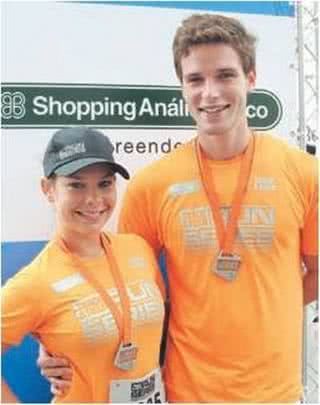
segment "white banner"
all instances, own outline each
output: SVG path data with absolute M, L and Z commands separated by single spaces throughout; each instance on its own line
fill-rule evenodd
M 263 14 L 270 5 L 261 3 L 254 14 L 244 2 L 239 2 L 235 11 L 226 3 L 226 10 L 215 11 L 215 2 L 207 2 L 206 10 L 176 9 L 171 1 L 171 8 L 128 5 L 124 4 L 51 2 L 7 2 L 2 4 L 2 124 L 3 128 L 2 139 L 2 237 L 5 242 L 47 240 L 53 232 L 54 217 L 40 191 L 41 161 L 45 146 L 53 132 L 59 127 L 69 125 L 91 125 L 102 129 L 110 138 L 116 147 L 117 159 L 130 169 L 131 174 L 141 167 L 171 150 L 194 135 L 194 129 L 179 93 L 179 84 L 174 72 L 171 47 L 175 31 L 182 19 L 196 12 L 221 12 L 238 18 L 258 37 L 257 52 L 257 90 L 248 106 L 248 117 L 256 128 L 273 128 L 276 133 L 290 141 L 289 133 L 295 127 L 296 111 L 296 74 L 292 67 L 295 55 L 295 33 L 294 19 L 290 13 L 281 16 Z M 119 201 L 125 189 L 125 181 L 119 178 Z M 114 231 L 120 203 L 109 227 Z M 196 2 L 190 2 L 189 6 L 195 6 Z

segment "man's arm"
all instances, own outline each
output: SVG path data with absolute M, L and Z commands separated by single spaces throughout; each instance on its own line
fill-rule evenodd
M 309 255 L 303 255 L 303 261 L 305 265 L 306 269 L 306 273 L 303 280 L 304 306 L 318 299 L 318 256 L 314 255 L 315 256 Z

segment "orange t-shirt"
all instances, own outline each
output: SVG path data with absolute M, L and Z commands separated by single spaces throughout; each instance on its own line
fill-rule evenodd
M 301 254 L 317 255 L 317 159 L 270 135 L 256 134 L 256 149 L 246 195 L 243 200 L 234 249 L 241 255 L 243 263 L 235 281 L 225 281 L 213 273 L 213 262 L 219 250 L 212 214 L 200 180 L 193 142 L 187 143 L 140 172 L 130 182 L 124 199 L 120 222 L 120 231 L 138 233 L 151 245 L 157 254 L 163 250 L 166 258 L 171 306 L 168 343 L 165 366 L 165 379 L 168 401 L 173 402 L 281 402 L 298 401 L 302 392 L 301 377 L 303 296 L 301 262 Z M 228 218 L 242 156 L 225 161 L 208 161 L 219 196 L 223 218 Z
M 70 257 L 60 249 L 56 242 L 50 242 L 31 264 L 26 267 L 9 280 L 2 290 L 2 339 L 4 343 L 12 345 L 19 343 L 26 334 L 32 333 L 43 343 L 49 352 L 69 359 L 73 372 L 71 388 L 66 395 L 54 398 L 54 402 L 109 402 L 110 380 L 137 379 L 146 375 L 159 366 L 159 350 L 162 333 L 162 325 L 164 312 L 162 292 L 163 287 L 153 252 L 146 242 L 136 235 L 108 235 L 111 240 L 112 247 L 128 292 L 131 305 L 131 312 L 133 327 L 133 342 L 138 346 L 138 354 L 135 368 L 129 371 L 121 371 L 114 366 L 113 362 L 119 343 L 119 336 L 114 317 L 94 288 L 83 278 Z M 93 274 L 120 308 L 119 296 L 105 256 L 91 259 L 80 259 Z

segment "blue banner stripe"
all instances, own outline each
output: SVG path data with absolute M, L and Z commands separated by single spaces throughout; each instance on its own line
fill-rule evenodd
M 123 1 L 79 1 L 79 3 L 91 3 L 106 5 L 133 6 L 164 8 L 185 9 L 207 11 L 228 12 L 236 13 L 255 14 L 279 16 L 284 16 L 295 17 L 295 10 L 293 2 L 285 1 L 208 1 L 210 2 L 202 1 Z

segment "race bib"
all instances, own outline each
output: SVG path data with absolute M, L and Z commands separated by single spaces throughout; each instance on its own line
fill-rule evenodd
M 139 379 L 129 380 L 130 379 L 122 380 L 112 380 L 110 384 L 110 403 L 165 403 L 165 392 L 162 380 L 162 376 L 159 368 Z

